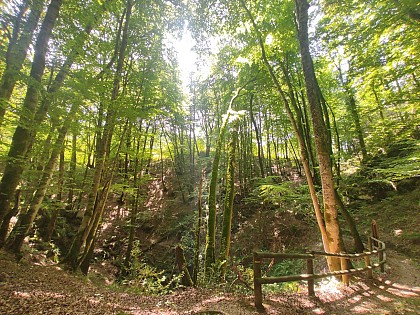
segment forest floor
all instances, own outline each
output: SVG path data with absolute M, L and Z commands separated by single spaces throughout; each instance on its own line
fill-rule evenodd
M 16 315 L 33 314 L 93 314 L 107 315 L 146 314 L 160 314 L 164 315 L 183 314 L 217 314 L 244 315 L 259 314 L 254 307 L 252 293 L 243 295 L 207 289 L 190 289 L 180 290 L 170 295 L 158 296 L 148 296 L 118 292 L 114 287 L 97 286 L 84 277 L 69 274 L 56 265 L 44 266 L 26 260 L 16 263 L 13 256 L 0 251 L 0 314 Z M 300 293 L 280 293 L 264 296 L 265 314 L 420 314 L 420 279 L 418 269 L 412 261 L 394 251 L 388 251 L 388 264 L 384 274 L 374 276 L 374 280 L 356 279 L 350 286 L 345 288 L 327 283 L 322 284 L 316 288 L 316 298 L 308 298 L 304 287 Z

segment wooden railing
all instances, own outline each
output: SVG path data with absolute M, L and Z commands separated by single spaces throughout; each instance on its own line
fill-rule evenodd
M 334 276 L 342 276 L 343 284 L 348 285 L 349 281 L 349 275 L 352 274 L 367 271 L 369 279 L 373 277 L 372 269 L 380 266 L 381 272 L 384 272 L 384 265 L 386 261 L 385 244 L 377 238 L 369 237 L 367 246 L 368 250 L 362 253 L 351 254 L 343 253 L 331 253 L 319 251 L 312 251 L 307 253 L 301 254 L 275 253 L 269 252 L 253 252 L 254 283 L 254 290 L 255 306 L 262 309 L 262 299 L 263 301 L 262 288 L 262 284 L 269 284 L 294 281 L 300 281 L 304 280 L 308 282 L 308 292 L 309 296 L 315 296 L 314 284 L 314 280 Z M 278 259 L 301 259 L 306 260 L 306 274 L 271 277 L 263 277 L 261 271 L 261 266 L 262 260 L 267 258 Z M 359 258 L 364 258 L 365 267 L 356 268 L 349 268 L 337 271 L 318 274 L 314 272 L 314 259 L 317 257 L 336 257 L 341 259 L 341 266 L 348 266 L 348 260 Z M 371 258 L 374 254 L 378 256 L 378 263 L 371 264 Z

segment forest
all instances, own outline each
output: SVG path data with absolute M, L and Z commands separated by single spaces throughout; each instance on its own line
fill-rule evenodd
M 416 0 L 389 1 L 305 0 L 0 0 L 0 314 L 21 314 L 275 314 L 418 314 L 420 290 L 420 214 L 420 2 Z M 307 272 L 305 261 L 273 258 L 260 262 L 263 276 L 274 277 L 330 271 L 335 277 L 315 281 L 316 298 L 306 297 L 310 280 L 265 284 L 263 288 L 263 308 L 254 308 L 255 252 L 308 254 L 318 252 L 332 254 L 316 260 L 312 272 Z M 372 251 L 372 234 L 386 245 L 386 263 L 377 269 L 351 277 L 337 276 L 365 262 L 339 258 L 339 254 L 363 254 Z

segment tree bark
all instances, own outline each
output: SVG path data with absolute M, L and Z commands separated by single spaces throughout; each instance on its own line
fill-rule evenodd
M 41 206 L 52 177 L 59 156 L 63 149 L 65 138 L 67 134 L 68 128 L 78 107 L 77 102 L 74 102 L 66 120 L 60 130 L 52 151 L 51 155 L 42 173 L 42 175 L 37 188 L 31 201 L 30 206 L 27 212 L 21 214 L 19 219 L 9 237 L 6 244 L 7 249 L 15 253 L 19 253 L 23 244 L 23 242 Z
M 324 250 L 329 252 L 329 243 L 327 240 L 327 235 L 326 228 L 319 203 L 314 184 L 308 159 L 308 154 L 303 135 L 290 107 L 289 103 L 279 81 L 276 76 L 273 69 L 268 60 L 265 50 L 264 42 L 261 34 L 253 16 L 243 0 L 240 0 L 243 7 L 246 11 L 253 25 L 258 37 L 258 42 L 261 49 L 263 61 L 267 68 L 275 86 L 279 93 L 282 99 L 288 116 L 299 144 L 302 164 L 304 168 L 307 181 L 313 205 L 316 218 L 322 239 Z
M 186 261 L 183 249 L 180 245 L 177 245 L 175 249 L 175 260 L 178 270 L 178 272 L 183 274 L 181 281 L 181 285 L 188 287 L 193 285 L 193 282 L 190 275 L 189 271 L 187 267 Z
M 18 125 L 13 136 L 3 176 L 0 185 L 0 222 L 10 210 L 10 202 L 15 192 L 22 173 L 25 167 L 25 158 L 30 142 L 30 136 L 32 129 L 37 127 L 33 125 L 33 120 L 40 95 L 41 85 L 41 80 L 44 73 L 46 55 L 48 48 L 48 42 L 51 36 L 54 25 L 58 16 L 62 0 L 52 0 L 49 6 L 36 41 L 32 66 L 22 112 Z
M 116 101 L 119 94 L 121 75 L 123 68 L 124 61 L 128 40 L 128 27 L 130 19 L 132 6 L 131 0 L 127 0 L 125 15 L 125 21 L 122 36 L 121 45 L 119 49 L 117 67 L 114 75 L 113 88 L 111 96 L 111 104 L 108 110 L 103 132 L 101 137 L 97 139 L 97 142 L 95 171 L 86 209 L 81 223 L 70 248 L 66 256 L 63 261 L 71 270 L 76 271 L 83 261 L 79 261 L 79 254 L 85 244 L 87 246 L 86 242 L 89 236 L 92 235 L 91 230 L 95 225 L 99 224 L 102 210 L 102 207 L 98 207 L 97 201 L 99 189 L 105 165 L 105 161 L 109 152 L 116 119 Z M 88 248 L 83 258 L 88 258 Z M 93 236 L 89 239 L 93 243 Z M 117 38 L 116 43 L 120 41 Z
M 64 169 L 65 155 L 64 157 L 65 152 L 65 148 L 63 146 L 61 153 L 60 152 L 59 169 L 59 174 L 58 187 L 59 191 L 57 195 L 57 200 L 60 204 L 60 206 L 55 208 L 49 220 L 45 233 L 44 241 L 49 242 L 52 238 L 55 228 L 56 224 L 61 208 L 61 203 L 63 200 L 64 178 L 64 173 L 65 173 Z
M 138 139 L 136 149 L 136 155 L 135 164 L 133 172 L 133 185 L 136 191 L 131 211 L 130 225 L 129 236 L 127 247 L 123 264 L 123 269 L 121 274 L 124 278 L 128 273 L 130 267 L 132 252 L 134 246 L 134 242 L 136 227 L 137 217 L 140 201 L 140 191 L 139 176 L 143 162 L 139 161 L 140 143 L 140 139 Z
M 21 191 L 19 188 L 18 190 L 16 190 L 14 207 L 8 213 L 5 217 L 2 223 L 0 230 L 0 248 L 3 247 L 6 241 L 9 228 L 9 224 L 12 217 L 17 215 L 17 214 L 19 210 L 20 199 Z
M 5 66 L 5 70 L 1 79 L 0 90 L 0 129 L 1 129 L 7 107 L 27 54 L 28 48 L 31 43 L 33 34 L 37 26 L 43 7 L 43 0 L 32 0 L 30 7 L 30 13 L 20 35 L 20 25 L 23 13 L 26 8 L 27 2 L 22 9 L 13 29 L 13 38 L 10 40 L 6 54 Z
M 341 245 L 342 238 L 338 221 L 338 215 L 335 194 L 334 180 L 332 169 L 332 160 L 330 154 L 330 150 L 331 146 L 329 141 L 327 128 L 323 118 L 323 113 L 318 85 L 309 48 L 308 31 L 308 11 L 309 5 L 306 0 L 295 0 L 298 25 L 298 36 L 302 63 L 302 67 L 305 79 L 306 90 L 312 119 L 312 124 L 315 138 L 315 142 L 320 170 L 324 207 L 324 214 L 326 229 L 326 234 L 330 252 L 338 253 L 342 250 Z M 329 267 L 330 271 L 336 271 L 341 269 L 340 259 L 333 258 L 328 260 Z
M 195 232 L 195 243 L 194 260 L 193 281 L 194 285 L 197 285 L 198 274 L 199 270 L 199 264 L 200 242 L 200 235 L 202 224 L 202 214 L 203 210 L 202 203 L 202 191 L 204 178 L 205 174 L 205 170 L 203 170 L 200 179 L 199 185 L 197 206 L 198 210 L 197 216 L 197 220 Z
M 209 205 L 206 237 L 205 260 L 205 273 L 207 274 L 208 271 L 215 262 L 216 229 L 216 195 L 218 175 L 219 169 L 219 165 L 225 134 L 230 117 L 232 113 L 232 105 L 235 100 L 239 95 L 240 89 L 238 89 L 235 94 L 232 98 L 229 105 L 227 112 L 220 128 L 219 135 L 217 142 L 215 155 L 213 160 L 210 184 L 209 190 L 208 205 Z
M 237 144 L 238 136 L 238 128 L 240 122 L 236 121 L 232 131 L 231 140 L 229 144 L 228 162 L 226 178 L 226 190 L 224 203 L 223 222 L 222 226 L 221 243 L 219 260 L 223 262 L 220 275 L 221 279 L 225 278 L 229 257 L 230 251 L 231 231 L 233 211 L 233 207 L 235 192 L 234 188 L 235 180 L 235 170 L 236 166 L 235 164 L 236 160 L 235 153 Z
M 250 117 L 252 124 L 253 124 L 256 137 L 257 145 L 257 150 L 259 165 L 261 176 L 263 179 L 265 176 L 265 171 L 263 158 L 262 141 L 260 131 L 260 130 L 255 119 L 252 106 L 253 104 L 253 99 L 254 95 L 252 94 L 251 94 L 249 106 Z

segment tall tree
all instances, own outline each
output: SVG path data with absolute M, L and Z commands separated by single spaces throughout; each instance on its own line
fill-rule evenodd
M 217 141 L 216 149 L 213 161 L 210 182 L 208 202 L 209 205 L 206 238 L 205 259 L 205 266 L 207 273 L 215 262 L 216 254 L 215 255 L 216 239 L 216 223 L 217 215 L 216 211 L 217 201 L 216 196 L 219 169 L 219 165 L 223 147 L 225 135 L 228 125 L 230 117 L 234 112 L 232 108 L 234 101 L 237 99 L 242 88 L 239 88 L 235 93 L 231 99 L 229 105 L 227 112 L 223 120 L 219 133 L 219 137 Z
M 325 251 L 330 251 L 326 228 L 322 214 L 313 179 L 308 157 L 309 155 L 303 132 L 302 124 L 303 120 L 300 115 L 300 111 L 296 110 L 297 120 L 293 113 L 288 99 L 273 68 L 268 59 L 262 35 L 252 13 L 246 5 L 245 1 L 240 0 L 241 4 L 251 21 L 256 33 L 259 46 L 261 50 L 261 57 L 277 90 L 279 93 L 283 102 L 288 117 L 291 123 L 299 144 L 300 150 L 301 160 L 304 167 L 306 177 L 309 188 L 317 222 L 319 227 Z
M 43 122 L 50 107 L 57 93 L 63 85 L 70 71 L 70 69 L 76 60 L 76 57 L 80 56 L 80 45 L 84 45 L 87 38 L 93 28 L 93 22 L 89 22 L 82 33 L 78 34 L 76 38 L 75 43 L 56 75 L 50 84 L 39 105 L 36 109 L 33 119 L 33 126 L 38 126 Z M 41 204 L 46 192 L 46 187 L 34 187 L 38 194 L 37 199 L 37 206 L 32 206 L 30 211 L 34 213 L 32 218 L 25 221 L 30 222 L 28 227 L 21 230 L 27 232 Z M 60 132 L 64 132 L 62 139 L 63 142 L 67 133 L 68 126 L 73 117 L 71 116 L 78 111 L 77 110 L 79 103 L 75 101 L 68 117 L 64 123 L 68 125 L 62 127 Z M 25 140 L 28 148 L 26 153 L 29 157 L 32 146 L 36 140 L 37 131 L 36 129 L 32 129 L 29 135 Z M 48 185 L 49 179 L 54 171 L 55 161 L 52 161 L 52 166 L 49 170 L 50 174 L 40 174 L 41 178 L 46 178 L 39 181 L 44 185 Z M 97 22 L 100 16 L 94 16 L 92 21 Z M 13 247 L 15 251 L 19 251 L 21 245 Z M 54 159 L 57 159 L 58 153 L 56 152 Z M 4 225 L 8 225 L 8 222 L 4 222 Z M 101 14 L 104 7 L 101 7 Z M 45 148 L 46 152 L 48 152 L 48 148 Z
M 29 147 L 32 128 L 37 128 L 32 124 L 37 107 L 41 91 L 41 80 L 44 73 L 46 56 L 48 49 L 48 42 L 51 36 L 54 25 L 58 17 L 60 8 L 63 0 L 51 0 L 36 41 L 34 52 L 34 56 L 26 94 L 22 108 L 22 111 L 18 125 L 14 133 L 8 156 L 6 165 L 0 185 L 0 220 L 2 221 L 4 217 L 10 210 L 10 201 L 12 200 L 22 173 L 25 167 L 25 156 Z
M 326 230 L 326 235 L 330 252 L 337 253 L 342 252 L 342 238 L 338 219 L 338 215 L 331 158 L 330 153 L 331 144 L 328 137 L 328 131 L 323 116 L 323 111 L 321 103 L 321 97 L 309 48 L 308 29 L 308 13 L 309 5 L 306 0 L 295 0 L 298 28 L 298 37 L 300 45 L 300 50 L 302 62 L 302 67 L 305 79 L 306 92 L 312 119 L 313 129 L 320 170 L 324 208 L 324 215 Z M 340 259 L 334 258 L 328 260 L 330 270 L 335 271 L 341 269 Z
M 44 0 L 34 0 L 32 1 L 24 1 L 19 8 L 19 13 L 16 17 L 13 26 L 12 36 L 10 36 L 5 59 L 5 68 L 0 81 L 0 129 L 1 129 L 5 113 L 12 94 L 27 54 L 28 49 L 32 41 L 33 34 L 37 26 L 43 7 Z M 29 6 L 29 14 L 26 20 L 24 20 L 25 10 L 26 12 Z M 22 28 L 21 23 L 25 23 Z
M 220 275 L 222 279 L 224 278 L 226 273 L 230 254 L 231 231 L 233 211 L 233 207 L 235 194 L 234 183 L 235 185 L 236 153 L 237 144 L 238 138 L 238 134 L 239 122 L 236 116 L 236 121 L 232 128 L 231 136 L 231 140 L 229 144 L 228 157 L 228 164 L 226 174 L 226 190 L 224 203 L 223 210 L 223 220 L 221 238 L 221 242 L 219 260 L 222 261 L 222 267 Z
M 119 48 L 117 66 L 114 76 L 113 85 L 110 101 L 110 106 L 107 113 L 105 122 L 103 132 L 99 139 L 97 140 L 95 172 L 87 206 L 81 224 L 64 261 L 73 271 L 77 270 L 82 262 L 79 259 L 79 255 L 84 245 L 85 249 L 84 259 L 89 259 L 88 253 L 93 243 L 94 236 L 90 238 L 90 242 L 88 245 L 86 242 L 89 236 L 95 234 L 103 212 L 104 202 L 109 192 L 110 182 L 103 188 L 102 200 L 98 199 L 98 194 L 105 166 L 106 160 L 109 155 L 111 142 L 117 116 L 116 102 L 120 92 L 120 86 L 121 78 L 128 41 L 129 24 L 132 10 L 132 2 L 127 0 L 126 7 L 124 14 L 125 20 L 122 35 L 121 44 Z M 116 42 L 118 45 L 119 41 L 117 38 Z M 113 176 L 111 173 L 111 182 Z

